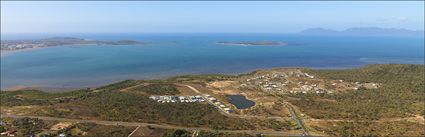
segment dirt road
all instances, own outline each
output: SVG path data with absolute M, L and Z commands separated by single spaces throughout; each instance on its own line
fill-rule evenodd
M 48 121 L 55 121 L 70 122 L 81 123 L 85 123 L 89 122 L 94 123 L 101 125 L 109 125 L 118 126 L 116 125 L 127 126 L 135 127 L 142 126 L 149 126 L 158 128 L 171 129 L 180 129 L 189 130 L 194 131 L 192 130 L 216 132 L 223 133 L 238 133 L 259 134 L 269 135 L 280 136 L 300 136 L 300 134 L 294 134 L 282 131 L 278 131 L 256 130 L 217 130 L 209 128 L 203 127 L 190 127 L 178 126 L 163 124 L 144 123 L 136 122 L 126 122 L 116 121 L 94 120 L 85 120 L 79 119 L 59 118 L 55 117 L 33 116 L 22 116 L 12 115 L 2 114 L 1 117 L 18 118 L 22 118 L 27 117 L 32 118 L 36 118 Z

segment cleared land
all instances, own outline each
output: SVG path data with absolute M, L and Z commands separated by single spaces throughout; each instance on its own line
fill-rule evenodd
M 221 134 L 242 134 L 248 136 L 258 134 L 283 135 L 299 135 L 303 134 L 314 135 L 343 136 L 424 136 L 424 90 L 424 65 L 400 65 L 392 64 L 390 65 L 371 65 L 360 69 L 338 70 L 316 70 L 301 68 L 294 68 L 262 70 L 236 76 L 224 75 L 202 75 L 182 76 L 161 80 L 128 80 L 97 88 L 57 93 L 49 93 L 33 90 L 9 91 L 1 92 L 1 112 L 3 116 L 18 117 L 33 116 L 33 118 L 62 120 L 63 123 L 56 123 L 52 128 L 63 128 L 70 126 L 66 122 L 72 120 L 88 120 L 101 123 L 128 123 L 124 127 L 132 127 L 128 134 L 132 133 L 136 126 L 143 126 L 132 134 L 146 134 L 159 135 L 159 132 L 166 132 L 165 136 L 175 134 L 187 134 L 194 135 L 217 131 Z M 148 98 L 152 95 L 185 96 L 205 95 L 206 93 L 215 98 L 224 105 L 229 107 L 235 112 L 229 113 L 220 110 L 219 106 L 210 102 L 178 103 L 160 103 Z M 229 102 L 228 95 L 243 94 L 247 99 L 257 102 L 255 106 L 245 109 L 238 109 Z

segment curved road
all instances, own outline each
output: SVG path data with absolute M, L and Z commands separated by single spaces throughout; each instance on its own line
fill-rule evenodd
M 310 134 L 309 132 L 306 128 L 304 124 L 304 123 L 301 118 L 299 118 L 295 111 L 295 110 L 292 105 L 289 102 L 285 102 L 285 104 L 289 110 L 292 116 L 292 119 L 296 120 L 297 123 L 301 129 L 304 133 L 301 135 L 305 136 L 309 136 Z M 211 104 L 216 107 L 219 111 L 221 113 L 226 116 L 230 117 L 245 118 L 243 119 L 252 118 L 258 118 L 275 119 L 284 119 L 286 118 L 276 116 L 272 117 L 256 116 L 238 115 L 234 114 L 230 114 L 225 112 L 221 109 L 218 107 L 213 103 L 207 99 L 206 99 L 209 104 Z M 189 85 L 183 85 L 189 88 L 195 92 L 199 94 L 203 94 L 200 91 L 193 87 Z

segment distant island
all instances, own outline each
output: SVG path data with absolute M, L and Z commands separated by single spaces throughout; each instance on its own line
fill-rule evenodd
M 280 46 L 287 45 L 287 43 L 286 42 L 282 42 L 268 41 L 252 42 L 230 42 L 220 41 L 222 42 L 217 42 L 217 44 L 231 45 L 248 46 Z
M 67 45 L 103 45 L 101 44 L 110 45 L 136 45 L 145 44 L 142 42 L 130 40 L 109 41 L 104 41 L 85 39 L 70 37 L 51 37 L 53 38 L 41 39 L 21 40 L 2 40 L 1 43 L 1 50 L 4 51 L 9 51 L 25 49 L 34 48 L 49 47 Z
M 389 28 L 368 27 L 357 27 L 353 28 L 349 28 L 341 31 L 331 29 L 323 28 L 312 28 L 304 30 L 300 32 L 301 34 L 316 35 L 331 35 L 360 36 L 424 36 L 424 31 L 418 31 L 405 29 Z

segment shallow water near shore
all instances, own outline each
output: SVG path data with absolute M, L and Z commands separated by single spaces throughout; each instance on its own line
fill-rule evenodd
M 67 36 L 104 40 L 114 40 L 127 39 L 143 41 L 146 45 L 121 45 L 75 46 L 71 45 L 13 52 L 1 57 L 1 88 L 5 89 L 20 86 L 30 86 L 64 88 L 80 88 L 98 86 L 120 80 L 131 79 L 156 79 L 179 75 L 212 73 L 235 74 L 244 73 L 258 69 L 263 69 L 279 67 L 343 68 L 351 68 L 360 67 L 368 64 L 385 63 L 420 64 L 424 63 L 424 38 L 410 37 L 327 37 L 277 34 L 169 34 L 103 34 L 81 35 L 71 34 Z M 229 46 L 217 44 L 218 41 L 244 42 L 249 41 L 279 41 L 289 43 L 284 46 Z

